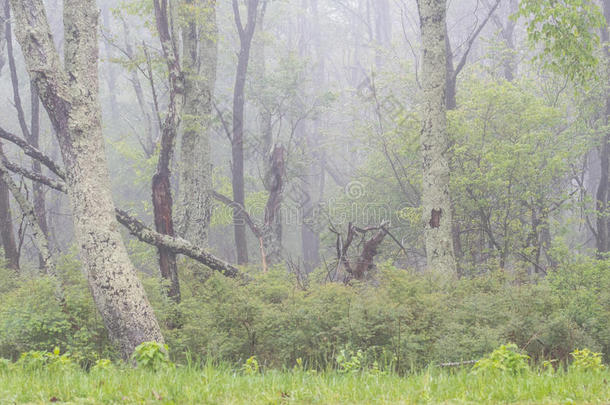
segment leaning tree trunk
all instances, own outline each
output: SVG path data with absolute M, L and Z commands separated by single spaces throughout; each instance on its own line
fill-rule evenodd
M 90 289 L 112 340 L 117 344 L 123 357 L 128 358 L 137 345 L 145 341 L 163 341 L 159 326 L 134 267 L 130 261 L 120 234 L 111 194 L 102 133 L 98 85 L 98 46 L 97 35 L 98 15 L 95 0 L 64 0 L 65 61 L 63 67 L 54 45 L 42 0 L 11 0 L 16 24 L 16 35 L 25 56 L 27 68 L 57 135 L 66 170 L 66 180 L 80 253 L 85 266 Z
M 421 139 L 423 162 L 422 205 L 425 228 L 425 244 L 429 269 L 443 274 L 454 275 L 456 270 L 452 237 L 452 218 L 450 194 L 450 171 L 448 157 L 449 142 L 447 132 L 445 94 L 446 86 L 446 45 L 445 41 L 446 29 L 445 24 L 446 0 L 419 0 L 418 4 L 420 17 L 423 47 L 422 82 L 424 97 L 423 124 Z
M 212 170 L 209 127 L 211 120 L 212 100 L 215 84 L 218 47 L 218 32 L 216 20 L 216 0 L 188 0 L 187 3 L 196 5 L 204 14 L 203 21 L 198 22 L 201 18 L 187 23 L 182 32 L 184 50 L 185 76 L 185 103 L 182 118 L 183 134 L 182 134 L 178 205 L 179 232 L 181 236 L 200 246 L 206 245 L 212 210 Z

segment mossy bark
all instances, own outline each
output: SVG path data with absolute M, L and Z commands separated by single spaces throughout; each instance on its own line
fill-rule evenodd
M 196 6 L 199 13 L 183 27 L 182 33 L 184 50 L 185 86 L 185 102 L 182 117 L 182 141 L 180 151 L 179 203 L 177 207 L 178 231 L 181 236 L 200 246 L 206 246 L 212 210 L 212 170 L 209 127 L 211 122 L 212 100 L 216 78 L 216 71 L 218 48 L 218 30 L 216 20 L 216 0 L 190 0 L 186 2 Z
M 456 266 L 452 238 L 452 215 L 450 193 L 449 143 L 446 118 L 446 29 L 445 25 L 446 13 L 446 0 L 419 0 L 418 4 L 420 17 L 423 49 L 422 72 L 422 83 L 424 99 L 423 112 L 423 125 L 421 135 L 421 146 L 423 161 L 422 203 L 425 240 L 428 268 L 439 273 L 453 276 L 456 271 Z
M 67 187 L 73 213 L 76 235 L 81 257 L 84 263 L 91 292 L 111 337 L 125 358 L 129 357 L 135 347 L 145 341 L 164 341 L 159 326 L 141 283 L 129 258 L 120 234 L 112 199 L 102 134 L 98 84 L 98 41 L 97 37 L 98 15 L 95 0 L 64 0 L 64 18 L 65 54 L 63 67 L 54 45 L 42 0 L 11 0 L 16 26 L 16 35 L 25 56 L 28 71 L 56 132 L 65 166 Z

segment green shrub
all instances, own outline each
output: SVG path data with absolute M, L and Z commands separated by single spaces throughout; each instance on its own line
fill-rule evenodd
M 169 356 L 168 345 L 155 342 L 144 342 L 136 347 L 132 355 L 132 359 L 136 362 L 137 366 L 145 369 L 154 370 L 158 370 L 172 365 Z
M 245 363 L 243 364 L 241 369 L 244 374 L 246 375 L 250 375 L 257 374 L 259 371 L 259 364 L 257 359 L 256 356 L 251 356 L 251 357 L 247 359 Z
M 519 348 L 513 343 L 509 344 L 503 345 L 484 358 L 476 362 L 473 368 L 473 373 L 504 372 L 514 375 L 522 373 L 529 370 L 528 360 L 529 356 L 519 353 Z
M 595 372 L 602 371 L 605 367 L 602 363 L 602 353 L 596 353 L 592 352 L 587 348 L 580 350 L 576 350 L 571 353 L 573 360 L 570 366 L 570 370 L 582 371 L 587 372 Z
M 58 261 L 57 271 L 61 273 L 64 281 L 65 303 L 60 303 L 55 297 L 56 282 L 49 276 L 25 276 L 14 283 L 9 283 L 9 287 L 0 286 L 0 356 L 16 361 L 22 353 L 32 351 L 47 351 L 58 346 L 62 352 L 69 351 L 74 361 L 87 366 L 93 363 L 96 355 L 115 356 L 114 352 L 105 328 L 97 311 L 78 262 L 71 256 L 67 256 Z
M 303 283 L 282 268 L 271 268 L 265 275 L 250 269 L 252 281 L 246 282 L 227 278 L 191 263 L 180 265 L 182 301 L 177 304 L 166 298 L 157 277 L 141 276 L 174 360 L 183 363 L 189 355 L 196 361 L 224 361 L 240 368 L 244 360 L 256 356 L 257 362 L 271 368 L 292 367 L 298 359 L 310 369 L 343 368 L 336 360 L 343 355 L 347 364 L 361 352 L 361 370 L 375 369 L 403 372 L 424 368 L 429 364 L 482 358 L 505 342 L 513 342 L 536 362 L 552 359 L 566 362 L 576 347 L 589 347 L 592 351 L 608 353 L 610 349 L 610 272 L 605 261 L 589 259 L 578 261 L 573 256 L 545 279 L 531 284 L 519 282 L 505 272 L 495 271 L 440 284 L 435 280 L 387 265 L 379 265 L 374 283 L 329 283 L 316 272 Z M 24 352 L 45 352 L 58 346 L 62 353 L 69 351 L 71 362 L 93 368 L 99 358 L 117 360 L 77 262 L 73 257 L 65 257 L 58 266 L 66 282 L 66 305 L 60 305 L 54 297 L 54 283 L 49 277 L 18 278 L 0 287 L 0 356 L 15 361 Z M 169 328 L 170 321 L 179 319 L 180 328 Z M 157 347 L 159 353 L 150 355 L 165 359 L 167 354 Z M 158 360 L 144 360 L 154 369 Z M 352 356 L 347 348 L 355 348 Z
M 91 370 L 93 372 L 112 371 L 116 369 L 116 368 L 112 361 L 108 359 L 98 359 L 92 367 Z
M 363 370 L 364 364 L 364 356 L 361 350 L 355 352 L 351 350 L 347 349 L 342 349 L 336 357 L 336 361 L 340 372 L 346 373 L 350 373 L 359 372 Z
M 29 370 L 46 368 L 47 367 L 55 371 L 64 371 L 72 369 L 76 366 L 69 353 L 60 354 L 60 350 L 57 346 L 52 352 L 38 351 L 30 351 L 22 353 L 17 363 L 17 365 Z

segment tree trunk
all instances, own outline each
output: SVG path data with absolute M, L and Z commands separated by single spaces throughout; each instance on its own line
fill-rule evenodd
M 118 346 L 123 357 L 127 359 L 138 344 L 147 341 L 164 342 L 159 326 L 140 281 L 125 249 L 114 213 L 102 134 L 98 84 L 98 44 L 97 37 L 98 15 L 95 0 L 64 0 L 65 69 L 55 48 L 42 0 L 11 0 L 16 24 L 16 36 L 22 48 L 28 70 L 57 135 L 66 169 L 66 181 L 72 209 L 77 239 L 92 295 L 112 339 Z
M 236 203 L 233 208 L 234 231 L 237 259 L 237 264 L 248 264 L 248 254 L 246 234 L 246 223 L 244 209 L 245 203 L 244 160 L 244 123 L 245 87 L 252 41 L 254 35 L 257 19 L 259 0 L 247 0 L 247 22 L 245 28 L 242 24 L 237 0 L 233 0 L 233 7 L 235 20 L 238 30 L 240 41 L 240 50 L 238 54 L 238 62 L 234 89 L 233 106 L 232 162 L 232 178 L 233 200 Z
M 374 0 L 373 5 L 375 13 L 375 35 L 376 41 L 375 57 L 377 69 L 380 70 L 384 64 L 384 50 L 388 50 L 391 45 L 392 35 L 392 24 L 390 4 L 389 0 Z
M 607 217 L 609 193 L 608 189 L 610 162 L 610 134 L 608 131 L 604 136 L 600 152 L 600 181 L 597 189 L 596 198 L 596 208 L 597 218 L 596 222 L 597 234 L 596 242 L 598 255 L 602 256 L 610 250 L 609 242 L 610 222 Z M 601 30 L 602 41 L 605 45 L 604 53 L 607 75 L 610 70 L 610 44 L 608 46 L 610 26 L 610 0 L 604 0 L 604 13 L 606 20 L 606 27 Z M 606 103 L 605 120 L 607 126 L 610 122 L 610 90 L 606 89 Z
M 171 173 L 170 169 L 184 102 L 184 75 L 180 66 L 176 41 L 171 28 L 171 5 L 168 0 L 154 0 L 156 26 L 168 71 L 169 101 L 165 118 L 161 126 L 161 134 L 160 149 L 156 172 L 152 180 L 152 191 L 153 211 L 156 229 L 159 233 L 171 236 L 175 236 L 172 212 L 173 204 L 170 179 Z M 176 302 L 180 302 L 180 291 L 176 255 L 173 251 L 159 246 L 158 251 L 161 277 L 168 282 L 167 293 L 168 297 Z
M 6 61 L 4 54 L 4 50 L 6 41 L 5 30 L 5 23 L 6 19 L 3 11 L 4 11 L 8 0 L 0 0 L 0 74 L 2 71 L 2 69 Z
M 506 26 L 502 28 L 502 32 L 509 54 L 504 59 L 504 75 L 506 80 L 510 82 L 514 81 L 517 62 L 515 52 L 515 46 L 514 33 L 516 25 L 516 21 L 510 17 L 518 11 L 519 5 L 518 0 L 510 0 L 509 7 L 510 5 L 510 15 L 507 19 Z
M 277 145 L 273 150 L 269 158 L 269 170 L 265 177 L 265 187 L 269 193 L 269 195 L 264 213 L 264 222 L 262 236 L 265 253 L 266 264 L 273 265 L 279 263 L 282 258 L 282 237 L 281 204 L 283 197 L 284 182 L 286 173 L 285 166 L 285 151 L 284 147 Z
M 31 117 L 30 136 L 27 142 L 35 148 L 39 149 L 40 127 L 40 102 L 36 87 L 33 83 L 30 83 L 31 107 Z M 36 218 L 42 233 L 48 238 L 48 228 L 46 216 L 46 207 L 45 196 L 43 187 L 40 183 L 34 182 L 32 183 L 33 197 L 33 202 Z M 33 173 L 42 174 L 42 170 L 40 162 L 33 159 L 32 166 Z M 40 253 L 39 258 L 40 267 L 42 268 L 43 262 L 43 257 Z
M 454 276 L 456 269 L 452 239 L 452 215 L 449 184 L 450 180 L 450 171 L 448 157 L 449 142 L 447 132 L 445 95 L 447 66 L 446 53 L 446 27 L 445 22 L 446 0 L 419 0 L 418 4 L 421 24 L 423 51 L 422 73 L 423 77 L 422 85 L 424 93 L 423 126 L 421 136 L 423 163 L 422 204 L 425 229 L 425 244 L 429 269 L 442 274 Z
M 4 252 L 4 256 L 8 267 L 15 270 L 19 270 L 19 252 L 16 244 L 13 225 L 12 215 L 10 205 L 10 197 L 8 185 L 4 180 L 0 179 L 0 235 Z M 2 154 L 2 146 L 0 143 L 0 157 Z
M 446 23 L 445 21 L 445 26 L 444 30 L 445 36 L 445 59 L 446 79 L 445 102 L 447 110 L 455 110 L 457 107 L 456 95 L 457 91 L 456 87 L 457 83 L 457 79 L 453 59 L 453 53 L 451 44 Z
M 207 243 L 207 236 L 212 214 L 212 170 L 209 127 L 211 120 L 212 100 L 215 84 L 218 47 L 218 32 L 216 20 L 216 0 L 188 0 L 187 3 L 196 4 L 204 14 L 204 22 L 189 21 L 182 31 L 185 68 L 185 102 L 182 119 L 183 127 L 180 168 L 178 216 L 180 235 L 194 243 L 204 247 Z
M 306 177 L 301 190 L 302 196 L 300 203 L 301 237 L 301 247 L 305 271 L 310 274 L 320 263 L 320 236 L 315 224 L 317 214 L 316 209 L 323 195 L 325 183 L 324 161 L 326 156 L 320 145 L 321 136 L 320 132 L 321 120 L 320 114 L 316 114 L 313 120 L 311 135 L 304 129 L 305 149 L 309 161 Z M 313 42 L 313 50 L 315 54 L 315 66 L 312 73 L 313 83 L 320 88 L 325 88 L 325 53 L 322 45 L 320 19 L 318 7 L 318 0 L 310 0 L 310 12 L 308 16 L 310 23 L 305 25 L 310 28 L 310 32 L 302 32 L 304 42 L 311 38 Z M 308 55 L 301 55 L 306 59 Z

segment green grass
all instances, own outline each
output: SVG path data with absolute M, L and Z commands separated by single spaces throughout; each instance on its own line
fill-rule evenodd
M 528 373 L 519 376 L 501 375 L 473 375 L 467 370 L 452 371 L 430 370 L 405 377 L 386 375 L 291 372 L 269 371 L 248 376 L 228 368 L 207 366 L 200 369 L 185 367 L 156 372 L 128 368 L 112 370 L 86 372 L 79 369 L 53 372 L 50 368 L 28 371 L 15 366 L 0 372 L 0 404 L 25 403 L 63 403 L 86 404 L 108 403 L 177 404 L 278 404 L 301 403 L 334 404 L 357 403 L 367 404 L 456 403 L 518 403 L 522 404 L 591 403 L 610 403 L 610 372 L 594 373 L 558 372 L 553 375 L 543 375 Z

